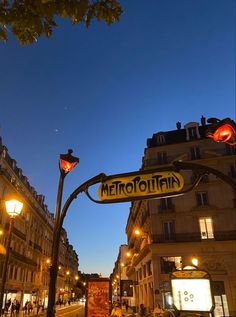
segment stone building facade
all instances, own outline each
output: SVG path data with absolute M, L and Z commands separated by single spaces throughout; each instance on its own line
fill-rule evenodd
M 2 279 L 3 263 L 4 263 L 9 224 L 9 217 L 5 209 L 5 201 L 13 196 L 24 204 L 23 210 L 20 215 L 16 217 L 13 228 L 8 271 L 7 279 L 5 288 L 6 292 L 5 300 L 16 298 L 23 306 L 28 299 L 33 302 L 40 301 L 46 306 L 48 300 L 49 272 L 52 242 L 52 237 L 54 221 L 53 214 L 49 212 L 48 208 L 44 201 L 45 196 L 37 194 L 36 190 L 31 186 L 26 176 L 24 176 L 21 169 L 17 165 L 15 160 L 11 158 L 6 147 L 0 142 L 0 247 L 0 284 Z M 71 244 L 69 244 L 66 231 L 62 228 L 59 256 L 59 269 L 57 283 L 57 298 L 67 298 L 73 295 L 76 282 L 75 278 L 78 274 L 78 257 Z
M 129 250 L 132 256 L 126 272 L 128 279 L 133 279 L 134 285 L 135 304 L 137 308 L 142 302 L 150 311 L 159 303 L 166 308 L 173 308 L 170 284 L 170 273 L 177 269 L 181 269 L 185 266 L 191 264 L 192 258 L 197 258 L 199 268 L 209 272 L 212 280 L 212 288 L 215 305 L 214 317 L 236 316 L 236 196 L 232 188 L 213 174 L 203 176 L 197 187 L 182 196 L 148 200 L 143 200 L 132 202 L 126 228 Z M 191 122 L 181 128 L 181 122 L 177 123 L 176 130 L 156 133 L 147 141 L 142 164 L 142 169 L 147 170 L 160 166 L 168 165 L 175 160 L 179 160 L 206 165 L 224 173 L 232 179 L 236 180 L 236 148 L 228 146 L 222 143 L 216 143 L 205 136 L 208 126 L 204 117 L 201 117 L 201 123 Z M 180 171 L 185 180 L 185 187 L 191 186 L 196 178 L 195 171 Z M 143 237 L 135 237 L 134 228 L 141 228 L 143 232 Z

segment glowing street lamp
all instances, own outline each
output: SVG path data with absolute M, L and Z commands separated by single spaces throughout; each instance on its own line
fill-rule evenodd
M 79 158 L 72 155 L 73 151 L 69 149 L 67 154 L 61 154 L 59 160 L 59 165 L 60 175 L 58 187 L 57 198 L 56 203 L 54 224 L 53 233 L 52 254 L 51 259 L 50 274 L 49 293 L 48 300 L 47 317 L 55 317 L 55 305 L 56 289 L 56 285 L 58 269 L 58 259 L 59 253 L 60 237 L 62 225 L 61 212 L 61 207 L 63 188 L 65 176 L 71 171 L 73 170 L 75 166 L 79 163 Z
M 234 121 L 228 118 L 221 120 L 220 120 L 216 118 L 208 118 L 207 122 L 212 124 L 209 129 L 207 136 L 211 138 L 216 142 L 220 142 L 225 143 L 229 145 L 234 146 L 236 145 L 236 125 Z
M 19 215 L 21 212 L 24 204 L 17 200 L 13 199 L 5 202 L 6 210 L 8 214 L 10 217 L 10 221 L 8 235 L 8 239 L 6 249 L 6 254 L 3 268 L 2 279 L 1 289 L 0 298 L 0 317 L 2 314 L 3 298 L 4 296 L 6 280 L 7 276 L 7 272 L 9 257 L 11 241 L 12 236 L 12 232 L 14 224 L 15 217 Z
M 135 228 L 133 232 L 136 237 L 140 237 L 144 239 L 147 239 L 148 243 L 151 243 L 151 241 L 149 233 L 139 228 Z

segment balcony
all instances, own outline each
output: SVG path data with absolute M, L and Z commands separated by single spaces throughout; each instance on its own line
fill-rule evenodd
M 214 239 L 202 239 L 201 236 L 200 232 L 190 233 L 175 233 L 173 239 L 168 239 L 162 234 L 156 234 L 152 235 L 153 243 L 172 243 L 191 242 L 212 241 L 223 241 L 236 240 L 236 230 L 231 230 L 233 231 L 218 231 L 214 232 Z
M 28 264 L 32 266 L 37 267 L 37 263 L 31 259 L 13 250 L 11 250 L 11 256 L 15 258 L 17 260 L 24 263 L 24 264 Z
M 153 243 L 168 243 L 177 242 L 175 243 L 182 242 L 197 242 L 201 241 L 201 238 L 200 233 L 175 233 L 173 237 L 173 239 L 167 239 L 167 237 L 163 234 L 154 234 L 153 237 Z
M 224 231 L 218 231 L 214 232 L 214 239 L 217 241 L 223 241 L 232 240 L 236 240 L 236 230 L 231 230 L 233 231 L 228 231 L 222 232 Z
M 33 243 L 33 245 L 34 249 L 40 252 L 42 252 L 42 247 L 39 245 L 35 243 Z
M 14 226 L 13 231 L 13 233 L 18 237 L 25 241 L 26 239 L 26 235 L 16 228 Z

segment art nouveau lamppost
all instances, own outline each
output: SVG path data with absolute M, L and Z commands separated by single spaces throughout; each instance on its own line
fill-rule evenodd
M 3 269 L 2 279 L 0 297 L 0 316 L 2 315 L 3 301 L 3 299 L 5 291 L 5 286 L 7 277 L 7 273 L 9 257 L 11 241 L 12 236 L 12 232 L 14 224 L 15 217 L 17 217 L 21 212 L 24 204 L 17 200 L 13 199 L 5 202 L 6 210 L 8 214 L 10 217 L 10 221 L 8 234 L 8 238 L 7 242 L 5 259 Z
M 60 245 L 61 223 L 61 207 L 63 188 L 65 176 L 71 171 L 72 171 L 79 161 L 79 158 L 72 155 L 73 151 L 69 149 L 67 154 L 61 154 L 59 160 L 59 164 L 60 176 L 59 180 L 57 196 L 55 214 L 53 233 L 52 253 L 50 270 L 50 274 L 49 293 L 48 300 L 47 317 L 53 317 L 55 314 L 55 308 L 56 286 L 58 267 L 59 245 Z

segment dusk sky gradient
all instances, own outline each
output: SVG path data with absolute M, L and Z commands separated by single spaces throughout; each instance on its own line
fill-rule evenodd
M 0 133 L 11 157 L 15 159 L 32 186 L 36 189 L 37 193 L 45 195 L 45 201 L 50 211 L 54 212 L 59 176 L 58 165 L 59 153 L 66 153 L 70 147 L 74 150 L 73 154 L 80 157 L 80 164 L 65 178 L 64 199 L 84 181 L 102 172 L 108 175 L 135 171 L 140 168 L 147 138 L 152 137 L 153 133 L 176 129 L 176 122 L 180 121 L 182 126 L 191 121 L 200 122 L 201 116 L 222 118 L 229 117 L 235 120 L 235 0 L 132 0 L 121 1 L 124 11 L 119 22 L 108 27 L 102 22 L 94 21 L 89 29 L 79 25 L 74 27 L 68 22 L 58 20 L 58 27 L 54 32 L 51 39 L 40 38 L 37 43 L 26 47 L 21 47 L 11 35 L 6 44 L 0 42 Z M 64 226 L 68 233 L 69 240 L 79 255 L 80 271 L 88 273 L 96 272 L 108 276 L 112 271 L 120 245 L 126 243 L 125 229 L 131 203 L 100 205 L 91 202 L 83 193 L 72 204 L 65 219 Z

